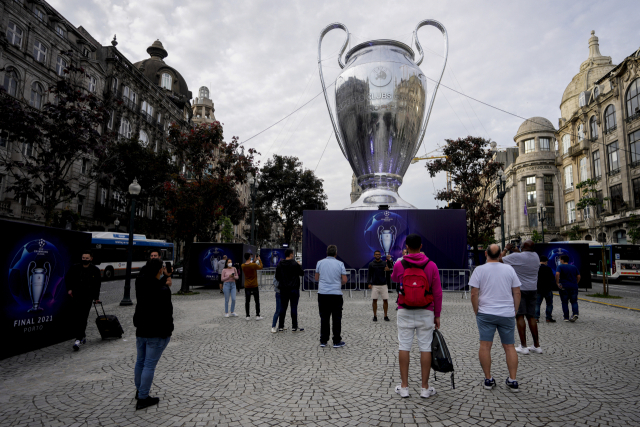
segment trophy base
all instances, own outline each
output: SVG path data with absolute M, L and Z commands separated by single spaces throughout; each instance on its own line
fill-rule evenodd
M 401 198 L 397 192 L 388 189 L 372 188 L 364 191 L 358 199 L 353 203 L 345 208 L 343 210 L 378 210 L 380 205 L 388 205 L 389 210 L 400 210 L 417 209 L 416 207 L 405 201 Z

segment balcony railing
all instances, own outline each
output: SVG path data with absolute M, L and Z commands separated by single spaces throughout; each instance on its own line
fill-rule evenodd
M 24 216 L 30 216 L 30 217 L 35 215 L 35 208 L 24 206 L 22 206 L 21 209 L 21 215 Z
M 620 169 L 619 167 L 616 169 L 610 170 L 608 173 L 609 176 L 613 176 L 618 174 L 620 173 Z
M 0 203 L 0 213 L 5 214 L 10 214 L 13 212 L 11 208 L 11 202 L 9 201 L 3 201 L 1 202 Z
M 122 99 L 123 101 L 125 106 L 133 111 L 136 111 L 136 107 L 135 102 L 134 103 L 131 99 L 124 97 Z
M 640 110 L 638 110 L 632 115 L 626 118 L 626 122 L 629 123 L 630 123 L 635 120 L 639 118 L 640 118 Z
M 604 130 L 604 134 L 607 135 L 617 130 L 617 126 L 617 125 L 610 128 Z

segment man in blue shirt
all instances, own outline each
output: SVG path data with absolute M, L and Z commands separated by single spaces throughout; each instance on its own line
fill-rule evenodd
M 329 338 L 331 316 L 333 319 L 333 348 L 343 347 L 346 343 L 341 340 L 341 324 L 343 300 L 342 293 L 342 285 L 347 283 L 347 273 L 344 264 L 336 259 L 337 253 L 337 247 L 334 245 L 329 245 L 327 249 L 327 258 L 321 260 L 317 263 L 315 275 L 315 281 L 318 282 L 318 297 L 319 311 L 321 319 L 321 326 L 320 347 L 326 347 Z
M 556 283 L 558 286 L 561 299 L 564 317 L 564 321 L 575 322 L 578 318 L 578 284 L 581 278 L 579 270 L 576 266 L 568 264 L 569 259 L 568 255 L 562 255 L 560 258 L 561 264 L 556 267 Z M 569 318 L 569 313 L 568 302 L 571 301 L 573 317 Z

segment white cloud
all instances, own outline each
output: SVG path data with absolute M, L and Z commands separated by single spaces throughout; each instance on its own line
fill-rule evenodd
M 108 44 L 114 34 L 118 34 L 119 48 L 133 63 L 147 57 L 146 48 L 156 39 L 160 39 L 170 54 L 166 61 L 181 72 L 193 93 L 202 85 L 210 86 L 216 116 L 224 125 L 227 138 L 236 135 L 244 140 L 276 122 L 321 91 L 316 60 L 318 34 L 327 24 L 338 21 L 346 24 L 352 34 L 351 46 L 370 39 L 393 38 L 409 44 L 412 30 L 420 19 L 432 18 L 444 23 L 449 33 L 449 60 L 443 83 L 478 99 L 524 117 L 543 116 L 557 124 L 561 94 L 588 55 L 588 39 L 592 29 L 600 39 L 600 51 L 617 63 L 638 48 L 640 31 L 635 20 L 637 8 L 629 1 L 562 3 L 548 1 L 524 2 L 479 2 L 475 1 L 439 2 L 409 1 L 392 3 L 380 0 L 364 2 L 327 0 L 322 2 L 294 1 L 106 0 L 49 0 L 52 5 L 74 24 L 85 28 L 101 43 Z M 513 146 L 513 138 L 522 120 L 463 98 L 441 87 L 420 154 L 433 150 L 447 138 L 464 137 L 470 133 L 491 138 L 503 147 Z M 307 168 L 314 169 L 324 149 L 331 127 L 323 97 L 319 96 L 299 112 L 248 143 L 264 154 L 274 153 L 298 156 Z M 316 172 L 324 181 L 331 209 L 341 209 L 349 203 L 351 169 L 332 137 Z M 429 177 L 422 162 L 410 167 L 400 192 L 404 199 L 421 208 L 434 208 L 433 190 L 445 187 L 445 176 Z M 422 29 L 419 37 L 427 50 L 423 69 L 429 77 L 436 77 L 440 65 L 441 39 L 436 30 Z M 334 30 L 326 38 L 322 55 L 329 57 L 340 48 L 344 35 Z M 339 72 L 335 58 L 325 62 L 325 81 L 332 81 Z

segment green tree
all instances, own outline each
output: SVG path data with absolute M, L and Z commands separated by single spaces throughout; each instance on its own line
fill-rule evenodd
M 486 235 L 494 233 L 494 229 L 499 225 L 500 212 L 499 201 L 492 202 L 490 198 L 490 192 L 495 183 L 501 164 L 493 160 L 493 154 L 489 148 L 490 141 L 482 138 L 470 136 L 453 140 L 448 140 L 443 150 L 446 159 L 439 159 L 427 165 L 430 176 L 434 177 L 438 172 L 449 172 L 454 188 L 441 190 L 436 193 L 437 200 L 459 203 L 466 210 L 467 222 L 468 243 L 473 247 L 477 262 L 477 248 L 479 244 L 483 244 Z
M 234 235 L 233 232 L 233 225 L 229 217 L 222 216 L 219 221 L 221 236 L 221 241 L 226 243 L 233 242 Z
M 579 240 L 580 236 L 581 229 L 579 225 L 575 225 L 573 226 L 572 226 L 568 233 L 568 236 L 569 240 Z
M 640 217 L 634 214 L 631 214 L 628 221 L 628 230 L 627 235 L 630 239 L 632 244 L 635 245 L 640 239 Z
M 535 243 L 540 243 L 543 241 L 542 236 L 543 235 L 536 230 L 533 230 L 533 232 L 531 235 L 531 240 Z
M 261 170 L 256 206 L 265 206 L 273 221 L 281 224 L 284 231 L 284 243 L 291 244 L 292 237 L 295 227 L 301 224 L 303 211 L 312 209 L 325 210 L 327 197 L 323 188 L 323 180 L 317 178 L 313 171 L 307 169 L 303 169 L 302 164 L 297 157 L 289 156 L 282 156 L 275 154 L 272 159 L 268 160 Z

